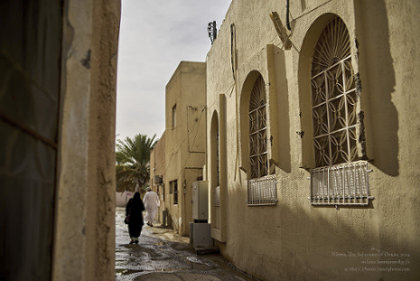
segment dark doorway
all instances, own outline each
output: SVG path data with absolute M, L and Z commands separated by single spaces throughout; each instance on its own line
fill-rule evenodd
M 0 2 L 0 165 L 0 223 L 1 227 L 0 242 L 0 280 L 51 280 L 51 271 L 54 225 L 54 200 L 56 184 L 56 169 L 58 121 L 60 98 L 60 86 L 62 18 L 62 1 L 50 0 L 8 0 Z

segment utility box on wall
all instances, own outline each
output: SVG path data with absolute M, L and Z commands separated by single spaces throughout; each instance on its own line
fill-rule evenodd
M 203 221 L 207 222 L 208 218 L 208 186 L 207 181 L 197 181 L 192 183 L 192 208 L 193 208 L 192 212 L 194 221 L 199 222 L 203 222 Z

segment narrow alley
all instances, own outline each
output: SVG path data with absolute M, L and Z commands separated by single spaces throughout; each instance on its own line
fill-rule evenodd
M 116 208 L 116 281 L 141 280 L 161 280 L 176 281 L 180 280 L 185 281 L 195 280 L 206 281 L 249 281 L 256 280 L 238 271 L 218 254 L 204 255 L 200 256 L 196 255 L 192 247 L 190 246 L 188 238 L 179 236 L 170 229 L 166 228 L 144 226 L 140 239 L 139 245 L 128 245 L 129 237 L 127 227 L 124 223 L 124 208 Z

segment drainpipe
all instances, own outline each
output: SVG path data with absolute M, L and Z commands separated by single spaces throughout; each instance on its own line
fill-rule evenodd
M 288 30 L 291 31 L 290 21 L 289 16 L 289 0 L 286 0 L 286 25 Z

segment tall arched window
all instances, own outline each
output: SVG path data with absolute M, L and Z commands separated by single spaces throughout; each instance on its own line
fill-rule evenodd
M 241 136 L 248 141 L 249 145 L 241 148 L 247 153 L 243 155 L 249 162 L 249 166 L 247 162 L 246 166 L 249 167 L 248 194 L 248 206 L 277 205 L 277 179 L 275 174 L 269 175 L 269 157 L 268 138 L 269 134 L 268 113 L 268 99 L 265 88 L 265 81 L 260 73 L 254 71 L 249 74 L 247 79 L 244 84 L 242 96 L 241 109 L 241 118 L 244 126 L 241 131 L 245 133 Z
M 316 44 L 313 56 L 311 78 L 312 102 L 313 139 L 315 162 L 316 168 L 311 170 L 311 203 L 315 205 L 367 205 L 372 197 L 369 192 L 368 169 L 367 161 L 360 160 L 358 156 L 358 139 L 357 135 L 360 130 L 357 120 L 357 110 L 359 99 L 354 76 L 351 58 L 350 37 L 344 22 L 339 17 L 334 17 L 323 30 Z
M 315 162 L 317 167 L 330 166 L 336 164 L 355 161 L 357 157 L 356 116 L 356 108 L 357 96 L 351 59 L 350 44 L 349 35 L 346 27 L 342 20 L 336 17 L 324 29 L 316 45 L 313 58 L 312 69 L 312 110 L 314 134 L 314 140 Z
M 219 207 L 220 205 L 220 143 L 219 126 L 217 116 L 215 116 L 212 125 L 212 131 L 214 144 L 213 142 L 212 147 L 214 155 L 213 158 L 215 162 L 213 165 L 214 165 L 215 173 L 213 192 L 214 192 L 213 203 L 214 206 Z
M 251 178 L 259 178 L 268 174 L 267 140 L 267 131 L 266 110 L 267 112 L 266 103 L 266 97 L 264 81 L 261 75 L 259 76 L 254 85 L 251 93 L 249 109 L 249 130 L 250 152 L 250 160 Z
M 216 158 L 216 186 L 220 186 L 220 148 L 219 133 L 219 129 L 217 128 L 215 139 Z

